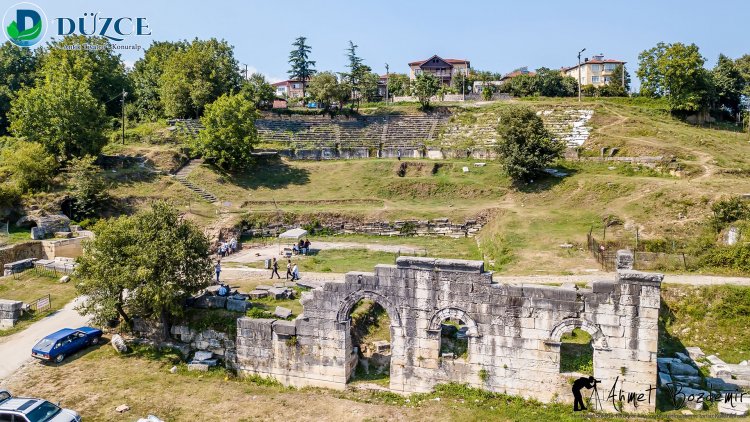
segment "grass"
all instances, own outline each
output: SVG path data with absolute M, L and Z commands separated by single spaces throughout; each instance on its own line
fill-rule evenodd
M 660 325 L 659 352 L 661 356 L 670 356 L 688 346 L 699 346 L 707 355 L 715 354 L 728 363 L 737 363 L 750 358 L 750 338 L 746 334 L 746 328 L 750 326 L 750 287 L 730 286 L 703 286 L 699 287 L 675 285 L 662 286 L 662 304 L 659 321 Z
M 586 331 L 576 328 L 570 333 L 564 334 L 561 339 L 560 356 L 560 372 L 565 373 L 573 372 L 580 373 L 587 375 L 593 375 L 593 350 L 591 344 L 591 337 Z
M 27 242 L 31 239 L 30 233 L 30 229 L 20 227 L 16 226 L 12 221 L 8 225 L 8 234 L 6 237 L 4 234 L 0 235 L 0 246 L 20 243 Z
M 59 283 L 59 277 L 53 277 L 35 274 L 34 270 L 28 270 L 19 275 L 17 280 L 12 276 L 0 277 L 0 298 L 5 299 L 22 301 L 26 303 L 32 303 L 37 299 L 48 294 L 51 298 L 51 305 L 49 310 L 24 315 L 12 329 L 0 330 L 0 337 L 10 335 L 22 331 L 30 325 L 59 310 L 76 297 L 75 283 L 73 279 L 67 283 Z

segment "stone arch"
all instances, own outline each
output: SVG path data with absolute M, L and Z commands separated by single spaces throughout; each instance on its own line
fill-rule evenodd
M 337 315 L 337 322 L 344 324 L 349 321 L 349 314 L 353 308 L 360 300 L 365 299 L 371 300 L 382 306 L 386 311 L 391 321 L 391 327 L 402 327 L 401 316 L 398 309 L 392 301 L 385 296 L 370 290 L 359 290 L 350 294 L 341 301 Z
M 562 335 L 572 331 L 576 328 L 580 328 L 590 334 L 592 338 L 592 345 L 595 350 L 608 350 L 609 348 L 606 336 L 604 335 L 599 326 L 585 319 L 573 318 L 567 318 L 556 325 L 552 330 L 550 334 L 549 343 L 558 344 L 561 342 Z
M 448 307 L 437 310 L 432 316 L 428 327 L 428 331 L 440 331 L 442 322 L 447 319 L 457 319 L 463 321 L 468 328 L 467 336 L 472 337 L 480 337 L 478 326 L 472 317 L 465 311 L 458 308 Z

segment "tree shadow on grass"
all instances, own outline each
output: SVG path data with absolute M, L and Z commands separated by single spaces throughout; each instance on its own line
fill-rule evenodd
M 227 175 L 227 180 L 240 187 L 253 190 L 258 188 L 281 189 L 291 185 L 304 185 L 310 183 L 310 172 L 305 169 L 291 166 L 277 158 L 271 159 L 260 159 L 252 169 L 242 173 Z
M 565 176 L 557 176 L 544 172 L 541 173 L 532 177 L 533 182 L 519 181 L 513 183 L 513 187 L 517 190 L 524 193 L 538 193 L 550 190 L 561 183 L 566 179 L 576 175 L 580 170 L 563 166 L 550 166 L 549 169 L 556 170 Z

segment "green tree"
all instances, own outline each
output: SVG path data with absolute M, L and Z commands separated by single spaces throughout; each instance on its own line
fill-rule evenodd
M 716 104 L 717 108 L 726 110 L 735 117 L 740 112 L 741 102 L 741 97 L 745 83 L 744 79 L 735 61 L 720 53 L 717 64 L 712 71 L 712 77 L 716 92 Z
M 624 82 L 625 82 L 623 90 L 626 96 L 630 90 L 631 78 L 630 74 L 627 70 L 622 64 L 615 65 L 615 67 L 611 75 L 610 85 L 616 85 L 622 88 L 622 80 L 623 82 L 622 74 L 624 69 L 625 75 Z
M 207 40 L 194 39 L 184 51 L 179 49 L 169 56 L 164 66 L 164 70 L 159 81 L 159 94 L 161 98 L 165 114 L 170 117 L 200 117 L 203 113 L 205 107 L 223 95 L 237 92 L 240 88 L 241 78 L 238 69 L 238 63 L 234 56 L 233 47 L 225 41 L 219 41 L 214 38 Z
M 742 76 L 743 80 L 743 95 L 746 97 L 750 97 L 750 54 L 746 54 L 741 57 L 735 60 L 736 66 Z
M 83 157 L 70 160 L 67 171 L 68 179 L 69 194 L 73 202 L 73 217 L 78 220 L 96 215 L 103 205 L 108 201 L 109 197 L 105 180 L 102 174 L 102 169 L 95 164 L 95 157 L 87 155 Z
M 174 208 L 163 202 L 155 202 L 150 208 L 134 215 L 99 221 L 94 228 L 97 237 L 84 243 L 83 254 L 79 259 L 75 273 L 79 281 L 77 291 L 89 299 L 78 310 L 83 314 L 92 315 L 95 324 L 102 325 L 114 319 L 122 318 L 129 326 L 134 316 L 163 322 L 165 331 L 161 334 L 166 338 L 169 332 L 169 324 L 184 314 L 184 300 L 211 284 L 211 261 L 209 255 L 209 242 L 201 230 L 190 221 L 182 218 Z
M 307 82 L 317 71 L 314 69 L 316 62 L 308 59 L 312 48 L 306 44 L 306 37 L 299 36 L 292 45 L 294 48 L 290 53 L 288 62 L 290 65 L 290 69 L 288 72 L 290 79 L 295 79 L 302 82 L 302 101 L 305 102 L 305 91 Z
M 379 100 L 378 86 L 380 79 L 379 75 L 377 73 L 369 72 L 364 74 L 360 82 L 360 94 L 362 99 L 367 102 L 373 102 Z
M 350 91 L 347 85 L 340 83 L 338 79 L 334 73 L 326 71 L 317 74 L 311 77 L 308 88 L 309 95 L 322 105 L 324 109 L 330 108 L 331 104 L 336 101 L 345 101 L 349 96 Z
M 44 147 L 38 143 L 19 141 L 13 147 L 4 149 L 0 155 L 0 180 L 16 185 L 20 192 L 30 192 L 43 190 L 49 187 L 51 183 L 57 168 L 57 163 L 54 157 L 46 151 Z
M 660 97 L 665 97 L 670 107 L 673 112 L 694 112 L 708 109 L 712 101 L 713 88 L 710 73 L 703 67 L 705 60 L 700 54 L 698 47 L 694 44 L 686 45 L 681 43 L 667 44 L 658 42 L 657 46 L 639 53 L 639 67 L 637 75 L 641 81 L 641 94 L 645 96 Z
M 12 104 L 10 115 L 10 128 L 12 133 L 19 137 L 42 144 L 47 151 L 64 159 L 91 154 L 98 154 L 106 141 L 103 132 L 107 121 L 104 109 L 93 96 L 87 82 L 63 73 L 54 77 L 50 76 L 42 83 L 33 88 L 21 90 Z
M 9 126 L 7 116 L 10 109 L 11 102 L 20 90 L 24 87 L 33 85 L 36 74 L 38 62 L 37 58 L 31 49 L 17 46 L 9 41 L 0 46 L 0 134 L 6 134 Z
M 261 73 L 253 73 L 247 80 L 242 82 L 242 87 L 240 91 L 246 98 L 252 102 L 256 109 L 265 109 L 270 108 L 275 97 L 275 89 L 266 79 Z
M 389 96 L 393 97 L 398 96 L 405 96 L 410 94 L 410 80 L 407 74 L 390 73 L 388 79 L 387 83 Z
M 111 43 L 106 38 L 93 36 L 70 35 L 58 40 L 54 40 L 48 44 L 47 48 L 41 56 L 41 66 L 39 77 L 47 81 L 66 75 L 74 79 L 87 82 L 92 95 L 99 103 L 104 104 L 108 115 L 118 117 L 121 111 L 120 101 L 109 101 L 120 95 L 123 90 L 130 91 L 124 67 L 119 54 L 114 54 Z M 66 47 L 82 45 L 82 43 L 98 47 L 88 48 L 66 49 Z
M 574 85 L 575 79 L 570 77 L 565 77 L 561 74 L 559 70 L 555 70 L 546 68 L 538 68 L 534 77 L 537 78 L 535 95 L 550 97 L 567 97 L 574 96 L 577 92 L 577 86 Z M 573 79 L 571 80 L 566 81 L 567 78 Z
M 160 94 L 160 81 L 165 69 L 165 65 L 174 53 L 185 50 L 189 44 L 185 41 L 170 42 L 166 41 L 154 41 L 144 53 L 144 57 L 136 61 L 133 69 L 128 75 L 133 92 L 133 97 L 129 100 L 139 120 L 153 121 L 165 116 Z
M 515 182 L 527 181 L 539 173 L 553 161 L 560 157 L 565 147 L 563 143 L 552 140 L 541 119 L 533 109 L 523 106 L 514 106 L 501 110 L 500 115 L 500 124 L 498 128 L 500 139 L 497 148 L 504 166 L 505 172 Z
M 416 96 L 421 105 L 422 109 L 427 109 L 430 105 L 430 101 L 431 97 L 437 94 L 440 89 L 441 83 L 435 76 L 427 73 L 420 73 L 416 78 L 411 86 L 412 88 L 412 95 Z
M 232 171 L 245 170 L 253 164 L 252 154 L 253 148 L 258 141 L 258 137 L 255 122 L 257 113 L 252 103 L 244 95 L 223 95 L 213 103 L 206 107 L 202 122 L 205 127 L 200 133 L 199 138 L 200 148 L 204 156 L 214 158 L 217 165 L 224 169 Z

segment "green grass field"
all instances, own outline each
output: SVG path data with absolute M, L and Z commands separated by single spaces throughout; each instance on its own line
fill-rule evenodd
M 67 283 L 59 283 L 59 276 L 54 277 L 36 274 L 32 269 L 18 275 L 17 279 L 12 276 L 0 277 L 0 298 L 4 299 L 22 301 L 30 304 L 41 297 L 50 294 L 50 306 L 48 310 L 24 315 L 12 329 L 0 330 L 0 337 L 20 332 L 31 324 L 59 310 L 76 297 L 75 281 L 71 280 Z

